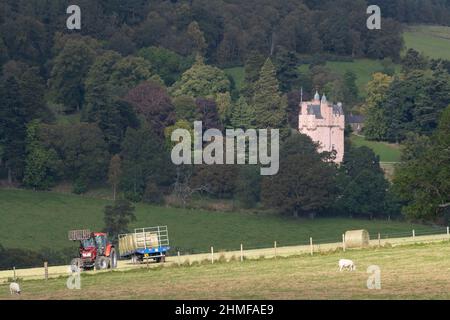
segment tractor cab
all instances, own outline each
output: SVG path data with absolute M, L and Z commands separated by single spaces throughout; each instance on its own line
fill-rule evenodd
M 72 265 L 74 265 L 85 270 L 94 268 L 98 270 L 110 268 L 115 268 L 117 265 L 117 257 L 115 249 L 111 242 L 109 241 L 106 233 L 96 232 L 91 232 L 88 230 L 75 230 L 69 232 L 69 240 L 80 242 L 79 249 L 79 257 L 72 260 Z
M 89 252 L 96 251 L 99 255 L 103 255 L 107 246 L 109 242 L 105 233 L 91 233 L 91 236 L 87 239 L 80 240 L 80 250 Z

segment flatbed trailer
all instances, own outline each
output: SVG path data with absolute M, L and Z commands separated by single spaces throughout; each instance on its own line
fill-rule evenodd
M 123 234 L 119 234 L 119 254 L 122 259 L 131 259 L 132 263 L 139 263 L 145 260 L 152 259 L 158 262 L 164 262 L 168 251 L 170 251 L 168 231 L 167 226 L 155 226 L 157 227 L 136 228 L 133 233 Z

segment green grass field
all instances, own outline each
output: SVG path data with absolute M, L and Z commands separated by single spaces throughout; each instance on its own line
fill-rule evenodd
M 450 27 L 440 26 L 411 26 L 406 29 L 404 33 L 405 48 L 412 48 L 432 58 L 437 58 L 450 59 Z
M 381 248 L 317 254 L 313 256 L 306 255 L 286 258 L 220 262 L 213 264 L 209 262 L 187 265 L 137 269 L 130 271 L 118 271 L 95 274 L 83 273 L 81 279 L 81 290 L 70 290 L 66 288 L 66 277 L 46 280 L 30 280 L 21 282 L 22 293 L 19 299 L 187 299 L 191 300 L 204 299 L 450 299 L 450 247 L 447 241 L 433 244 Z M 367 285 L 368 276 L 367 268 L 373 264 L 380 268 L 381 290 L 368 290 Z M 356 270 L 352 272 L 338 272 L 338 260 L 345 257 L 355 262 Z M 8 285 L 0 285 L 0 299 L 18 299 L 10 296 Z
M 354 72 L 357 77 L 356 83 L 362 96 L 365 96 L 366 85 L 372 78 L 372 74 L 374 73 L 383 71 L 383 66 L 380 60 L 364 59 L 356 59 L 352 62 L 344 62 L 330 61 L 325 64 L 332 72 L 343 75 L 348 71 Z M 244 80 L 244 67 L 235 67 L 226 69 L 224 71 L 233 78 L 238 89 L 242 88 Z M 308 72 L 308 64 L 302 64 L 299 69 L 302 72 Z M 400 70 L 400 65 L 394 65 L 396 71 Z
M 326 66 L 336 73 L 343 75 L 348 71 L 352 71 L 356 76 L 356 84 L 360 92 L 361 97 L 366 95 L 366 86 L 368 82 L 372 80 L 372 75 L 377 72 L 383 72 L 383 66 L 380 60 L 364 59 L 357 59 L 353 62 L 335 62 L 333 61 L 327 62 Z M 395 65 L 395 70 L 399 72 L 400 67 L 397 65 Z
M 309 237 L 313 237 L 315 243 L 340 241 L 342 233 L 347 230 L 364 228 L 373 234 L 380 232 L 386 236 L 402 232 L 411 232 L 412 229 L 430 231 L 431 227 L 403 222 L 374 221 L 342 218 L 333 218 L 309 220 L 258 214 L 227 212 L 214 212 L 153 206 L 142 204 L 136 204 L 137 221 L 133 222 L 131 227 L 144 227 L 160 225 L 168 225 L 172 248 L 179 248 L 183 252 L 208 252 L 211 245 L 218 250 L 237 250 L 242 242 L 247 249 L 271 247 L 276 240 L 279 246 L 309 244 Z M 67 231 L 71 229 L 88 228 L 94 231 L 103 228 L 103 208 L 110 201 L 66 194 L 5 189 L 0 189 L 0 243 L 5 247 L 36 249 L 46 248 L 62 249 L 75 245 L 67 240 Z
M 419 26 L 408 26 L 405 30 L 403 36 L 405 43 L 405 49 L 412 48 L 432 58 L 437 58 L 450 59 L 450 27 L 440 26 L 427 26 L 421 25 Z M 356 82 L 362 97 L 366 96 L 366 85 L 372 78 L 373 73 L 382 71 L 384 69 L 381 60 L 365 59 L 356 59 L 352 62 L 327 61 L 326 66 L 333 72 L 343 75 L 347 71 L 351 71 L 355 73 L 357 78 Z M 228 75 L 232 76 L 238 89 L 242 87 L 244 76 L 244 71 L 243 67 L 226 68 L 225 71 Z M 302 65 L 299 70 L 303 72 L 308 72 L 308 65 Z M 397 73 L 400 71 L 400 65 L 393 65 Z
M 364 137 L 353 135 L 351 137 L 351 142 L 356 146 L 366 146 L 373 150 L 380 158 L 380 162 L 399 162 L 401 157 L 401 146 L 396 145 L 383 142 L 371 141 L 366 140 Z
M 366 94 L 366 86 L 368 82 L 372 79 L 372 75 L 377 72 L 382 72 L 384 68 L 380 60 L 366 59 L 356 59 L 352 62 L 327 61 L 326 65 L 331 71 L 338 74 L 343 75 L 348 71 L 352 71 L 356 76 L 356 84 L 359 90 L 360 96 L 364 97 Z M 305 64 L 300 66 L 299 70 L 302 72 L 309 72 L 309 65 Z M 393 64 L 393 66 L 396 72 L 400 71 L 400 66 Z

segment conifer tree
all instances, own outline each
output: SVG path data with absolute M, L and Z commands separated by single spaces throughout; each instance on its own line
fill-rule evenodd
M 255 84 L 258 80 L 260 71 L 265 61 L 264 56 L 257 52 L 252 52 L 246 60 L 244 69 L 245 77 L 244 86 L 243 84 L 242 92 L 246 97 L 250 99 L 253 97 Z
M 282 50 L 277 56 L 276 62 L 277 66 L 277 75 L 280 82 L 280 88 L 282 92 L 288 92 L 294 89 L 299 86 L 299 73 L 297 68 L 299 61 L 296 53 L 292 51 Z
M 255 109 L 246 102 L 245 98 L 241 97 L 236 103 L 233 109 L 231 117 L 231 124 L 233 128 L 239 128 L 246 129 L 253 128 L 255 121 Z
M 255 123 L 258 128 L 281 128 L 285 126 L 286 120 L 286 115 L 287 101 L 286 97 L 282 96 L 279 90 L 279 84 L 276 75 L 276 71 L 275 67 L 270 59 L 267 59 L 261 70 L 259 79 L 256 84 L 254 96 L 252 101 L 256 114 Z

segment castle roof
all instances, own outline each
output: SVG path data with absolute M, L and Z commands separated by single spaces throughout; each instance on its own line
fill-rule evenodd
M 331 106 L 333 107 L 333 114 L 335 114 L 339 115 L 339 116 L 344 114 L 342 105 L 343 104 L 339 103 L 336 105 Z
M 321 112 L 321 106 L 319 105 L 308 105 L 307 108 L 307 114 L 309 115 L 313 115 L 318 119 L 323 119 Z
M 347 115 L 346 118 L 347 123 L 352 124 L 363 123 L 365 121 L 365 117 L 361 115 L 357 115 L 349 114 L 351 115 Z

